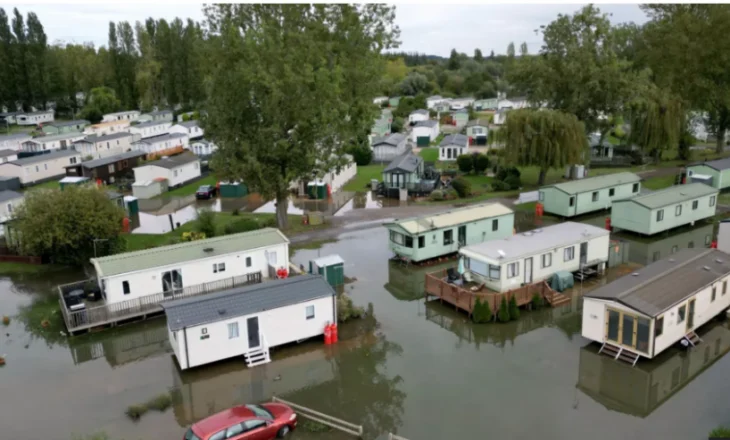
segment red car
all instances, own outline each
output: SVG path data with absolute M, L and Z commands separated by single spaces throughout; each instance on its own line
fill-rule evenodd
M 259 405 L 242 405 L 218 413 L 193 424 L 186 433 L 183 440 L 269 440 L 286 437 L 288 433 L 296 427 L 297 421 L 296 413 L 288 406 L 280 403 L 268 403 Z

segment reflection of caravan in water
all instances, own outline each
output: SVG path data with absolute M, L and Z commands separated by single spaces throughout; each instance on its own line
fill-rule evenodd
M 425 293 L 425 276 L 426 274 L 449 268 L 455 266 L 453 261 L 440 264 L 423 266 L 412 265 L 408 265 L 398 261 L 389 261 L 389 274 L 388 283 L 383 287 L 397 299 L 403 301 L 412 301 L 418 299 L 423 298 Z
M 700 345 L 688 351 L 668 350 L 650 363 L 642 363 L 633 368 L 629 365 L 599 354 L 595 345 L 587 346 L 580 350 L 578 388 L 594 400 L 609 409 L 645 418 L 678 391 L 730 350 L 730 329 L 725 325 L 715 325 L 701 336 L 704 342 Z
M 114 367 L 142 359 L 171 352 L 168 342 L 168 332 L 164 321 L 156 320 L 149 323 L 126 327 L 117 332 L 103 333 L 95 337 L 90 341 L 85 337 L 82 343 L 77 339 L 69 339 L 69 348 L 75 364 L 81 363 L 104 357 L 110 366 Z
M 212 414 L 242 403 L 262 402 L 269 399 L 274 395 L 284 396 L 288 393 L 327 382 L 336 378 L 337 363 L 329 359 L 327 348 L 320 343 L 308 343 L 295 348 L 287 349 L 286 354 L 293 353 L 284 358 L 276 358 L 275 362 L 253 369 L 247 368 L 245 362 L 228 362 L 208 365 L 206 368 L 182 372 L 173 359 L 171 363 L 174 385 L 179 390 L 181 401 L 174 407 L 175 417 L 180 425 L 189 425 Z
M 705 248 L 709 247 L 712 241 L 713 231 L 713 224 L 707 224 L 705 225 L 683 230 L 660 239 L 643 239 L 635 235 L 619 234 L 620 239 L 630 243 L 629 250 L 629 259 L 633 262 L 646 265 L 664 258 L 666 258 L 682 249 L 695 248 Z

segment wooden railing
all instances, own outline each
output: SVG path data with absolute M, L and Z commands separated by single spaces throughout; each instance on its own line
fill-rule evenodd
M 503 298 L 508 302 L 514 296 L 518 306 L 522 306 L 530 303 L 536 293 L 550 302 L 556 293 L 543 281 L 501 293 L 483 287 L 478 291 L 474 292 L 468 289 L 444 281 L 447 276 L 447 269 L 426 274 L 425 287 L 426 293 L 439 298 L 471 314 L 477 299 L 488 302 L 493 313 L 497 312 Z
M 160 304 L 167 301 L 197 296 L 213 292 L 250 284 L 260 283 L 262 278 L 261 272 L 252 273 L 217 281 L 185 287 L 178 291 L 163 292 L 125 301 L 97 306 L 75 311 L 68 310 L 63 297 L 64 292 L 68 292 L 77 288 L 81 288 L 89 281 L 85 281 L 59 286 L 59 302 L 67 329 L 71 332 L 78 330 L 117 322 L 135 317 L 158 312 L 162 310 Z

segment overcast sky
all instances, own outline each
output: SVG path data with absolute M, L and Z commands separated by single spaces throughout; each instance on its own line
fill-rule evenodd
M 529 5 L 427 5 L 403 4 L 397 6 L 396 20 L 401 30 L 401 50 L 447 56 L 453 48 L 471 55 L 478 46 L 486 56 L 491 49 L 498 53 L 505 53 L 508 43 L 514 41 L 517 48 L 522 41 L 528 42 L 529 52 L 534 53 L 539 50 L 542 39 L 533 32 L 541 25 L 550 23 L 559 13 L 572 13 L 580 8 L 581 4 Z M 80 43 L 91 41 L 98 47 L 107 43 L 109 21 L 143 21 L 148 17 L 171 19 L 177 16 L 197 20 L 203 20 L 202 4 L 128 4 L 123 1 L 109 4 L 93 4 L 89 5 L 71 4 L 66 5 L 42 4 L 17 6 L 23 15 L 32 10 L 39 16 L 51 43 L 57 40 Z M 600 5 L 601 11 L 613 14 L 611 18 L 614 23 L 629 22 L 643 23 L 646 19 L 637 5 L 622 4 L 610 5 Z M 6 11 L 11 16 L 12 7 L 5 5 Z

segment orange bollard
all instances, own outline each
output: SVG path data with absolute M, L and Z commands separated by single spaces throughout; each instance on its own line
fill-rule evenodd
M 338 331 L 336 323 L 331 325 L 332 330 L 331 335 L 332 333 L 332 343 L 334 344 L 338 342 Z
M 711 246 L 712 249 L 717 249 L 718 244 L 717 241 L 712 241 Z
M 324 337 L 325 345 L 331 345 L 332 343 L 332 335 L 330 323 L 325 326 L 324 333 Z
M 610 217 L 606 217 L 605 222 L 605 229 L 611 231 L 612 229 L 611 223 L 611 219 Z

